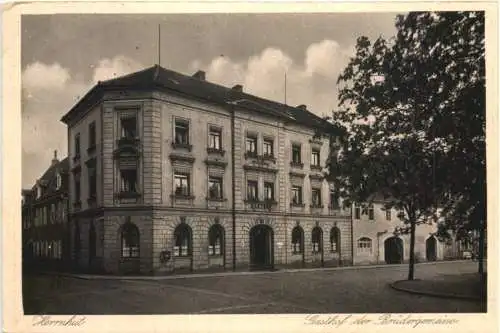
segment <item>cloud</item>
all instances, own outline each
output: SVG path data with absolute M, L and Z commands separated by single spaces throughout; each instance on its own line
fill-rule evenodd
M 123 56 L 117 56 L 111 59 L 107 58 L 100 60 L 94 70 L 93 81 L 95 83 L 117 77 L 143 69 L 143 65 L 136 61 L 130 58 Z
M 23 88 L 38 89 L 54 89 L 59 90 L 65 88 L 66 84 L 70 79 L 70 75 L 68 70 L 62 67 L 57 63 L 49 65 L 46 65 L 39 62 L 35 62 L 27 66 L 22 75 Z
M 336 108 L 337 102 L 336 80 L 342 69 L 347 63 L 351 47 L 343 47 L 334 40 L 323 40 L 312 44 L 305 50 L 303 63 L 296 62 L 282 50 L 272 47 L 267 48 L 243 61 L 237 62 L 227 57 L 218 57 L 213 59 L 205 65 L 199 60 L 192 61 L 190 68 L 206 68 L 207 80 L 229 87 L 235 84 L 243 84 L 245 92 L 280 102 L 285 102 L 285 72 L 286 74 L 286 102 L 290 105 L 306 104 L 309 110 L 320 116 L 329 114 Z
M 94 67 L 94 71 L 91 82 L 87 82 L 82 79 L 82 75 L 70 73 L 69 69 L 63 67 L 59 64 L 45 64 L 38 62 L 28 65 L 22 74 L 22 138 L 23 162 L 22 179 L 23 187 L 29 187 L 33 185 L 36 179 L 40 177 L 49 165 L 53 155 L 54 150 L 57 150 L 60 158 L 67 156 L 67 128 L 59 119 L 99 80 L 104 80 L 132 72 L 143 67 L 137 62 L 122 55 L 111 59 L 102 59 Z
M 318 74 L 328 77 L 334 77 L 338 70 L 338 64 L 340 52 L 340 46 L 337 42 L 330 40 L 324 40 L 320 42 L 312 44 L 307 48 L 305 61 L 306 71 L 309 75 Z

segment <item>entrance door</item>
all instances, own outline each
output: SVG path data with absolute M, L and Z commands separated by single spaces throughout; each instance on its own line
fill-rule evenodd
M 436 239 L 433 237 L 429 237 L 426 241 L 426 257 L 427 261 L 436 261 L 437 257 L 436 249 L 437 245 Z
M 396 237 L 390 237 L 384 242 L 385 258 L 385 262 L 388 264 L 399 264 L 403 262 L 403 242 L 400 238 Z
M 250 230 L 250 265 L 252 269 L 269 269 L 273 268 L 273 232 L 272 228 L 266 225 L 257 225 Z

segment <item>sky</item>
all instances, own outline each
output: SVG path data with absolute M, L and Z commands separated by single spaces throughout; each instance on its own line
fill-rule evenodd
M 310 111 L 320 116 L 327 115 L 337 108 L 337 78 L 353 53 L 357 37 L 366 36 L 373 40 L 380 36 L 388 38 L 396 33 L 394 25 L 396 13 L 332 13 L 310 14 L 275 14 L 216 14 L 106 15 L 91 14 L 69 15 L 24 15 L 21 22 L 22 110 L 22 188 L 30 188 L 49 166 L 55 149 L 60 159 L 67 157 L 67 128 L 59 119 L 98 81 L 126 74 L 160 63 L 163 67 L 189 75 L 199 70 L 205 70 L 207 80 L 231 87 L 236 84 L 242 84 L 245 92 L 285 103 L 285 72 L 286 76 L 286 103 L 293 106 L 305 103 Z M 159 39 L 158 24 L 162 28 Z

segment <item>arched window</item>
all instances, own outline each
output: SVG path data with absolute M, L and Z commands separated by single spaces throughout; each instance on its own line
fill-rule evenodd
M 363 238 L 358 239 L 357 244 L 357 248 L 359 252 L 366 253 L 371 253 L 372 247 L 372 241 L 371 239 L 366 237 L 361 237 Z
M 121 233 L 122 255 L 123 258 L 135 258 L 139 257 L 139 250 L 140 246 L 139 239 L 139 231 L 137 227 L 132 223 L 128 222 L 123 225 Z
M 339 252 L 340 244 L 340 231 L 337 227 L 333 227 L 331 230 L 330 235 L 330 248 L 331 252 Z
M 174 232 L 175 243 L 174 248 L 174 256 L 190 256 L 192 251 L 192 234 L 191 229 L 186 223 L 180 223 L 176 228 Z
M 213 224 L 210 228 L 208 232 L 209 241 L 209 245 L 208 252 L 209 256 L 215 256 L 222 255 L 224 250 L 224 230 L 222 226 L 218 224 Z
M 312 231 L 312 242 L 313 250 L 312 248 L 313 253 L 321 253 L 322 251 L 322 231 L 320 227 L 314 227 Z
M 292 233 L 292 250 L 294 254 L 299 254 L 303 252 L 303 231 L 301 227 L 297 226 L 293 228 Z

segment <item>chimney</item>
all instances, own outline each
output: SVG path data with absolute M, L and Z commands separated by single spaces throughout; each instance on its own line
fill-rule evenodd
M 243 86 L 239 84 L 235 85 L 231 88 L 231 89 L 235 91 L 242 92 L 243 92 Z
M 57 150 L 54 150 L 54 156 L 52 160 L 52 165 L 57 165 L 55 164 L 59 163 L 59 161 L 57 157 Z
M 200 80 L 205 81 L 205 72 L 200 70 L 198 71 L 194 74 L 193 75 L 194 78 L 198 78 Z
M 296 107 L 303 110 L 307 110 L 307 106 L 303 104 L 299 105 Z

